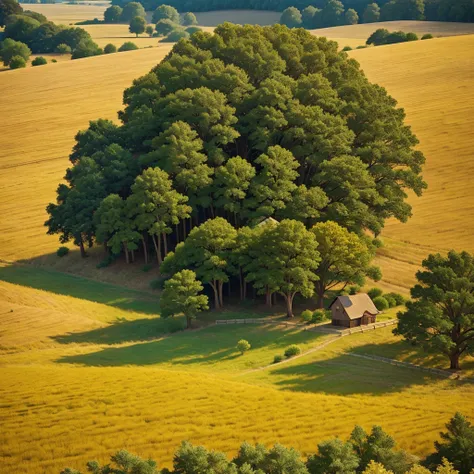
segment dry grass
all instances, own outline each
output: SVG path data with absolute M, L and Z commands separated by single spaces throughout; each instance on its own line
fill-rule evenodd
M 474 46 L 474 36 L 462 36 L 388 46 L 384 46 L 351 52 L 350 55 L 359 61 L 370 80 L 385 86 L 406 110 L 407 120 L 420 140 L 420 148 L 428 159 L 422 173 L 429 187 L 422 198 L 410 197 L 414 216 L 405 224 L 394 221 L 388 222 L 382 236 L 389 237 L 387 248 L 382 251 L 381 263 L 390 281 L 405 286 L 412 284 L 415 268 L 430 251 L 454 248 L 474 252 L 474 202 L 470 178 L 474 172 L 474 162 L 471 157 L 474 146 L 473 122 L 474 118 L 474 99 L 472 63 L 472 50 Z
M 93 20 L 94 18 L 103 19 L 103 14 L 108 6 L 103 4 L 99 5 L 87 5 L 83 4 L 71 5 L 64 3 L 59 3 L 55 4 L 29 4 L 25 5 L 25 9 L 40 13 L 46 16 L 48 20 L 58 24 L 63 24 L 68 25 L 87 20 Z
M 55 190 L 68 165 L 68 157 L 77 131 L 86 128 L 89 121 L 102 117 L 114 120 L 122 102 L 123 90 L 130 85 L 133 79 L 146 73 L 167 54 L 172 45 L 164 45 L 156 48 L 46 65 L 26 70 L 5 71 L 0 74 L 0 115 L 9 119 L 5 121 L 0 139 L 0 193 L 2 205 L 2 230 L 0 238 L 1 257 L 8 260 L 32 257 L 51 252 L 57 248 L 57 238 L 45 235 L 43 224 L 46 218 L 45 206 L 55 198 Z
M 331 39 L 338 39 L 338 38 L 363 40 L 358 44 L 365 44 L 365 40 L 377 29 L 381 28 L 385 28 L 391 31 L 395 31 L 414 32 L 420 36 L 424 34 L 429 33 L 435 36 L 454 36 L 459 35 L 474 34 L 474 24 L 468 23 L 432 22 L 428 21 L 412 21 L 407 20 L 403 21 L 398 21 L 382 22 L 367 24 L 349 25 L 311 30 L 312 33 L 318 36 L 325 36 Z

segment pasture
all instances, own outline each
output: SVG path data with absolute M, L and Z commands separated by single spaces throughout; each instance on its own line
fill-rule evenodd
M 200 330 L 167 334 L 166 325 L 177 321 L 157 319 L 158 302 L 150 295 L 81 279 L 73 282 L 53 272 L 46 273 L 33 267 L 27 274 L 20 268 L 3 270 L 0 291 L 2 326 L 0 341 L 0 383 L 3 441 L 0 450 L 5 469 L 32 473 L 57 473 L 65 466 L 82 467 L 87 459 L 95 458 L 104 461 L 111 452 L 123 447 L 144 456 L 154 456 L 170 466 L 172 454 L 181 440 L 185 439 L 233 454 L 242 441 L 286 444 L 307 453 L 314 451 L 318 442 L 336 435 L 347 436 L 356 423 L 367 427 L 380 422 L 395 437 L 401 446 L 420 456 L 429 452 L 442 424 L 462 405 L 466 415 L 474 413 L 473 387 L 408 369 L 350 356 L 349 352 L 369 353 L 390 351 L 391 356 L 403 355 L 408 346 L 392 336 L 389 328 L 342 338 L 321 350 L 310 352 L 330 336 L 290 326 L 260 325 L 211 326 Z M 306 355 L 284 364 L 271 365 L 273 356 L 296 342 Z M 241 357 L 234 347 L 240 338 L 248 339 L 253 348 Z M 256 317 L 241 311 L 239 316 Z M 238 317 L 229 311 L 228 317 Z

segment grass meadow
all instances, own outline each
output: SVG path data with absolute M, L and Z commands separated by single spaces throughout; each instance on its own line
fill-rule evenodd
M 404 343 L 387 328 L 341 338 L 320 350 L 314 350 L 331 336 L 286 325 L 205 325 L 217 317 L 213 312 L 203 316 L 204 328 L 186 332 L 175 332 L 185 324 L 181 319 L 159 319 L 159 296 L 149 290 L 148 281 L 156 276 L 156 268 L 144 273 L 141 262 L 131 268 L 118 261 L 113 268 L 97 270 L 96 264 L 103 256 L 98 248 L 84 262 L 75 250 L 62 259 L 56 258 L 57 237 L 44 235 L 45 207 L 55 196 L 55 189 L 64 174 L 76 132 L 98 117 L 113 119 L 120 108 L 123 90 L 138 76 L 145 74 L 168 53 L 172 45 L 0 73 L 0 116 L 8 118 L 0 135 L 0 401 L 2 469 L 8 472 L 57 474 L 65 465 L 83 469 L 86 461 L 94 458 L 105 461 L 112 452 L 123 447 L 144 457 L 151 456 L 169 466 L 175 449 L 183 438 L 232 454 L 242 441 L 286 444 L 307 453 L 314 452 L 319 441 L 337 435 L 346 437 L 357 422 L 367 428 L 380 423 L 403 447 L 420 456 L 430 452 L 442 426 L 459 409 L 472 418 L 474 414 L 474 387 L 469 384 L 356 356 L 377 355 L 445 369 L 447 362 Z M 430 252 L 452 248 L 473 250 L 473 205 L 470 189 L 473 106 L 471 55 L 474 39 L 474 35 L 373 48 L 351 52 L 372 80 L 385 86 L 400 102 L 427 158 L 424 175 L 430 188 L 421 199 L 412 199 L 414 217 L 405 225 L 389 221 L 382 235 L 385 245 L 377 256 L 384 273 L 383 287 L 407 292 L 422 258 Z M 303 356 L 282 364 L 272 365 L 273 357 L 294 342 L 303 349 Z M 270 316 L 259 308 L 234 310 L 231 306 L 219 318 Z M 234 347 L 240 338 L 248 339 L 253 349 L 241 357 Z M 465 360 L 466 375 L 474 376 L 474 359 Z M 60 5 L 31 5 L 38 8 L 60 9 Z M 394 317 L 396 309 L 384 317 Z

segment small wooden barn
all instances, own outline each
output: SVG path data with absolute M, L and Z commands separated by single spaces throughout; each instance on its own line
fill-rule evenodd
M 379 312 L 370 297 L 364 293 L 353 295 L 343 295 L 339 296 L 333 300 L 329 307 L 332 313 L 332 325 L 350 328 L 375 323 L 376 321 L 376 317 Z

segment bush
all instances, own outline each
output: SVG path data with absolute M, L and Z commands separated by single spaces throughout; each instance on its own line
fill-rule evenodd
M 289 358 L 297 355 L 301 353 L 301 349 L 297 345 L 293 344 L 286 349 L 284 354 L 286 358 Z
M 346 52 L 348 51 L 352 51 L 353 48 L 349 46 L 345 46 L 342 51 L 346 51 Z
M 314 312 L 312 316 L 312 323 L 319 323 L 328 320 L 328 312 L 325 310 L 320 309 L 315 311 Z
M 237 346 L 236 346 L 238 351 L 243 355 L 246 351 L 250 350 L 251 346 L 249 342 L 246 340 L 243 339 L 238 341 Z
M 374 298 L 373 301 L 376 307 L 379 311 L 383 311 L 388 309 L 389 308 L 389 304 L 386 298 L 382 296 L 378 296 Z
M 121 46 L 119 47 L 118 52 L 130 51 L 139 49 L 137 45 L 135 43 L 131 42 L 126 42 Z
M 383 292 L 383 290 L 377 287 L 372 287 L 374 288 L 369 289 L 367 293 L 372 300 L 380 296 L 382 296 Z
M 51 62 L 53 63 L 57 63 L 57 59 L 52 59 Z
M 62 43 L 63 44 L 59 44 L 56 48 L 56 52 L 60 54 L 71 54 L 72 52 L 71 48 L 69 45 Z
M 169 277 L 167 276 L 161 276 L 157 278 L 151 281 L 150 281 L 149 285 L 151 289 L 156 290 L 160 290 L 164 289 L 164 285 L 166 281 L 167 281 Z
M 301 314 L 301 318 L 307 323 L 308 323 L 312 322 L 313 312 L 309 310 L 304 310 Z
M 11 60 L 9 65 L 11 69 L 25 68 L 26 66 L 26 62 L 24 58 L 20 56 L 14 56 Z
M 278 354 L 279 355 L 275 355 L 273 361 L 274 364 L 282 362 L 284 358 L 282 355 Z
M 176 29 L 179 29 L 179 25 L 173 22 L 169 19 L 162 19 L 157 22 L 155 26 L 155 29 L 158 36 L 166 36 Z
M 163 41 L 166 42 L 177 42 L 181 39 L 186 39 L 190 37 L 189 33 L 184 30 L 178 29 L 176 29 L 170 33 Z
M 406 41 L 417 41 L 419 39 L 417 35 L 415 33 L 411 32 L 410 32 L 406 34 Z
M 397 306 L 405 304 L 405 300 L 406 301 L 404 296 L 398 293 L 392 292 L 391 292 L 384 295 L 386 298 L 389 297 L 395 300 L 395 306 Z
M 43 65 L 47 64 L 47 59 L 41 56 L 37 56 L 32 62 L 32 66 L 36 66 Z
M 143 272 L 148 273 L 153 267 L 153 265 L 151 264 L 148 264 L 144 265 L 141 269 Z
M 107 257 L 102 261 L 96 265 L 96 268 L 99 269 L 108 267 L 110 265 L 116 261 L 118 257 L 118 255 L 111 253 L 109 253 Z
M 390 308 L 397 306 L 396 302 L 394 298 L 387 294 L 382 297 L 385 298 Z
M 365 45 L 360 45 L 355 48 L 357 49 L 365 49 L 369 46 Z
M 104 48 L 104 54 L 108 54 L 115 53 L 117 52 L 117 48 L 114 44 L 108 43 Z
M 58 257 L 62 257 L 68 254 L 69 252 L 69 248 L 65 246 L 60 246 L 62 247 L 59 247 L 56 253 Z
M 91 40 L 84 40 L 86 41 L 81 41 L 78 45 L 74 50 L 72 54 L 71 59 L 77 59 L 94 56 L 101 55 L 103 51 L 96 43 Z
M 25 62 L 28 61 L 31 51 L 29 47 L 25 44 L 21 42 L 7 38 L 2 42 L 0 42 L 0 58 L 3 62 L 5 66 L 9 66 L 13 58 L 18 56 L 24 59 Z
M 182 18 L 182 24 L 185 25 L 195 25 L 198 23 L 197 20 L 196 16 L 191 12 L 185 12 Z
M 191 35 L 197 32 L 202 31 L 202 29 L 196 26 L 191 26 L 185 29 L 185 31 L 190 35 Z
M 361 289 L 360 286 L 354 285 L 353 285 L 348 288 L 348 290 L 350 295 L 354 295 L 359 293 Z
M 424 34 L 421 38 L 421 40 L 433 39 L 435 37 L 431 34 Z

